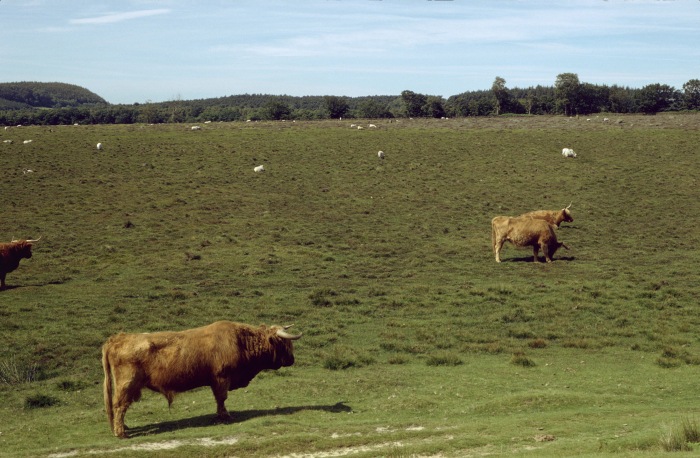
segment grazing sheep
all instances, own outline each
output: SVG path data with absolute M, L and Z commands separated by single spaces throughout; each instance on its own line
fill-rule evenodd
M 103 144 L 101 143 L 97 143 L 96 147 L 98 151 L 99 150 L 102 150 L 103 148 Z
M 562 154 L 565 158 L 566 157 L 576 158 L 577 156 L 573 149 L 569 148 L 563 148 L 562 150 Z
M 265 170 L 264 165 L 260 165 L 253 168 L 254 172 L 258 173 L 260 172 L 264 172 Z
M 23 144 L 27 144 L 32 143 L 33 140 L 27 140 L 23 141 Z
M 377 126 L 373 124 L 369 124 L 369 126 L 367 127 L 372 128 L 376 128 Z
M 4 140 L 3 143 L 13 144 L 12 143 L 14 142 L 11 140 Z
M 196 130 L 201 130 L 201 127 L 199 126 L 193 126 L 192 125 L 191 130 L 195 131 Z
M 383 160 L 385 157 L 385 153 L 383 151 L 379 151 L 378 154 L 378 158 Z

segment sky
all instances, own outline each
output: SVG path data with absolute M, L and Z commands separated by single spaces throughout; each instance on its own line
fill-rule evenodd
M 576 73 L 581 82 L 639 88 L 659 82 L 680 89 L 690 79 L 700 79 L 700 0 L 218 0 L 0 0 L 0 82 L 39 81 L 81 85 L 112 103 L 125 104 L 211 98 L 242 94 L 367 96 L 372 95 L 398 95 L 405 90 L 447 98 L 467 91 L 490 90 L 496 76 L 506 80 L 506 87 L 553 86 L 559 73 Z

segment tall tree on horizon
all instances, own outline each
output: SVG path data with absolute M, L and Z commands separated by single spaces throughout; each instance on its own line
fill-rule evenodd
M 508 103 L 508 99 L 509 95 L 506 86 L 506 80 L 498 75 L 494 81 L 491 89 L 494 95 L 496 100 L 495 105 L 495 114 L 500 115 L 503 109 L 507 107 Z
M 562 73 L 557 76 L 555 83 L 555 94 L 557 103 L 563 110 L 565 115 L 568 116 L 575 114 L 576 111 L 578 98 L 581 85 L 577 74 L 573 73 Z
M 346 115 L 349 110 L 349 105 L 344 97 L 334 96 L 324 96 L 324 102 L 326 106 L 326 109 L 331 119 L 337 119 L 341 118 Z

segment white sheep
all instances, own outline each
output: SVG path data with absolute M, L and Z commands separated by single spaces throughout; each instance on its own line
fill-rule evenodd
M 13 144 L 12 143 L 14 142 L 11 140 L 4 140 L 3 143 Z
M 195 131 L 196 130 L 201 130 L 201 127 L 199 126 L 193 126 L 192 125 L 191 130 Z
M 258 173 L 266 171 L 265 170 L 264 165 L 260 165 L 253 168 L 254 172 Z
M 101 143 L 97 143 L 96 147 L 98 151 L 99 150 L 102 150 L 103 148 L 103 144 Z
M 382 151 L 378 151 L 378 158 L 383 160 L 385 157 L 385 153 Z
M 33 140 L 25 140 L 24 139 L 23 144 L 27 144 L 32 143 Z
M 563 148 L 562 151 L 562 156 L 567 157 L 575 158 L 577 156 L 573 149 L 569 148 Z
M 373 124 L 369 124 L 369 126 L 367 127 L 372 128 L 376 128 L 377 126 Z

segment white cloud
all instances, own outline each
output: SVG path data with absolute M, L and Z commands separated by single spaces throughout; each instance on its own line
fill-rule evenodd
M 114 13 L 95 17 L 69 20 L 71 24 L 81 25 L 86 24 L 100 24 L 113 23 L 157 15 L 167 14 L 172 11 L 169 9 L 151 9 L 149 10 L 144 10 L 120 13 Z

